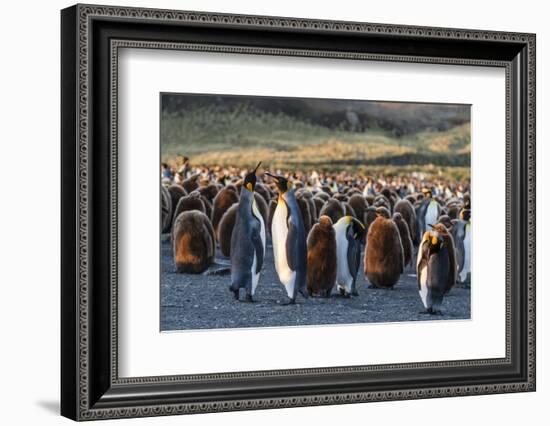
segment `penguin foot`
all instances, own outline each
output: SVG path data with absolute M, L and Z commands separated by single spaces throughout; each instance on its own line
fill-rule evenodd
M 371 284 L 367 287 L 370 289 L 377 289 L 378 287 L 373 284 Z
M 438 310 L 431 308 L 429 308 L 423 311 L 419 312 L 419 314 L 436 315 L 442 315 L 444 314 L 440 311 L 442 310 Z
M 359 294 L 357 290 L 355 290 L 350 294 L 355 297 L 359 296 Z
M 302 296 L 306 299 L 310 296 L 309 295 L 307 289 L 300 289 L 299 291 Z
M 295 299 L 289 299 L 283 302 L 281 302 L 282 307 L 283 306 L 294 305 L 295 303 Z
M 239 300 L 239 290 L 237 289 L 235 289 L 231 286 L 229 286 L 229 290 L 233 293 L 234 297 L 235 300 Z
M 251 294 L 246 294 L 245 298 L 242 302 L 250 303 L 254 303 L 255 301 L 253 299 Z

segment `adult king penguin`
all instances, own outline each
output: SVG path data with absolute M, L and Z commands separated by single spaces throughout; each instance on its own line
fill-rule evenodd
M 257 287 L 265 253 L 266 233 L 264 220 L 257 206 L 254 194 L 254 190 L 256 183 L 256 173 L 261 163 L 261 161 L 252 172 L 246 175 L 240 195 L 237 214 L 232 234 L 230 254 L 231 262 L 231 283 L 230 290 L 234 293 L 235 299 L 239 301 L 239 290 L 243 287 L 246 291 L 245 301 L 252 302 L 255 291 Z
M 437 201 L 432 198 L 432 194 L 431 190 L 423 190 L 424 196 L 425 198 L 420 205 L 416 211 L 417 215 L 419 237 L 429 230 L 429 224 L 434 224 L 436 223 L 441 211 L 441 207 Z
M 277 204 L 273 217 L 271 226 L 275 265 L 279 279 L 285 288 L 289 299 L 288 305 L 295 303 L 298 291 L 305 298 L 309 297 L 306 286 L 307 278 L 307 246 L 305 228 L 300 209 L 297 203 L 292 184 L 284 177 L 265 172 L 275 180 L 279 192 Z
M 471 231 L 470 210 L 462 210 L 460 213 L 460 219 L 456 220 L 452 229 L 452 233 L 455 245 L 457 257 L 457 261 L 458 281 L 463 284 L 467 283 L 471 270 L 470 247 L 471 249 Z
M 453 239 L 443 224 L 430 225 L 431 229 L 425 233 L 420 244 L 417 260 L 417 276 L 419 293 L 423 304 L 426 309 L 425 313 L 434 314 L 441 314 L 440 308 L 445 294 L 449 292 L 456 280 L 456 272 L 457 274 L 455 251 Z
M 337 252 L 337 269 L 336 286 L 342 296 L 349 297 L 350 295 L 357 296 L 356 281 L 361 259 L 361 244 L 364 239 L 365 227 L 360 221 L 350 216 L 343 216 L 334 226 L 336 236 Z

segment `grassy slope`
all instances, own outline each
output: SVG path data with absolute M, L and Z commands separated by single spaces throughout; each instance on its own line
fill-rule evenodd
M 234 111 L 222 112 L 209 108 L 188 110 L 181 114 L 163 113 L 161 127 L 163 160 L 169 162 L 177 152 L 191 157 L 193 164 L 249 166 L 261 159 L 269 162 L 271 167 L 294 168 L 305 168 L 314 167 L 325 170 L 348 169 L 396 169 L 433 169 L 430 164 L 440 165 L 443 173 L 462 176 L 467 172 L 469 165 L 470 139 L 470 125 L 466 124 L 454 127 L 446 131 L 424 131 L 398 138 L 379 129 L 370 129 L 365 132 L 356 132 L 332 129 L 298 120 L 283 114 L 258 113 L 244 107 Z

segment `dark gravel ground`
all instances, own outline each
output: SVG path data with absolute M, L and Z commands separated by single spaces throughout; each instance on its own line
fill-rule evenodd
M 408 267 L 393 290 L 373 289 L 368 287 L 368 281 L 361 271 L 358 286 L 359 296 L 346 299 L 334 295 L 328 299 L 315 298 L 303 299 L 299 294 L 296 305 L 282 306 L 281 303 L 287 300 L 283 285 L 279 283 L 274 266 L 272 246 L 268 243 L 266 258 L 255 297 L 255 303 L 236 302 L 228 289 L 230 282 L 230 274 L 217 274 L 212 272 L 229 267 L 229 259 L 218 256 L 215 264 L 204 273 L 196 275 L 175 273 L 170 242 L 164 237 L 161 244 L 161 331 L 203 329 L 255 327 L 269 327 L 332 324 L 347 324 L 358 323 L 470 319 L 470 289 L 454 287 L 447 296 L 442 306 L 443 316 L 432 316 L 418 313 L 424 309 L 417 288 L 415 270 Z

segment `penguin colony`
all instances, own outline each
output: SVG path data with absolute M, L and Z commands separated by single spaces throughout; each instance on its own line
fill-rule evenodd
M 310 297 L 354 297 L 360 292 L 356 284 L 358 274 L 364 273 L 372 289 L 393 289 L 406 269 L 416 274 L 420 301 L 428 314 L 441 314 L 442 302 L 454 285 L 469 286 L 471 273 L 471 207 L 469 183 L 452 184 L 443 180 L 426 181 L 421 179 L 356 177 L 315 173 L 315 180 L 303 173 L 291 174 L 260 168 L 260 163 L 252 170 L 195 168 L 182 183 L 162 182 L 160 202 L 161 233 L 169 233 L 173 251 L 175 271 L 181 273 L 202 273 L 215 263 L 216 250 L 231 261 L 229 289 L 235 300 L 254 302 L 257 287 L 262 284 L 261 274 L 269 239 L 273 248 L 274 265 L 279 282 L 287 296 L 286 305 Z

